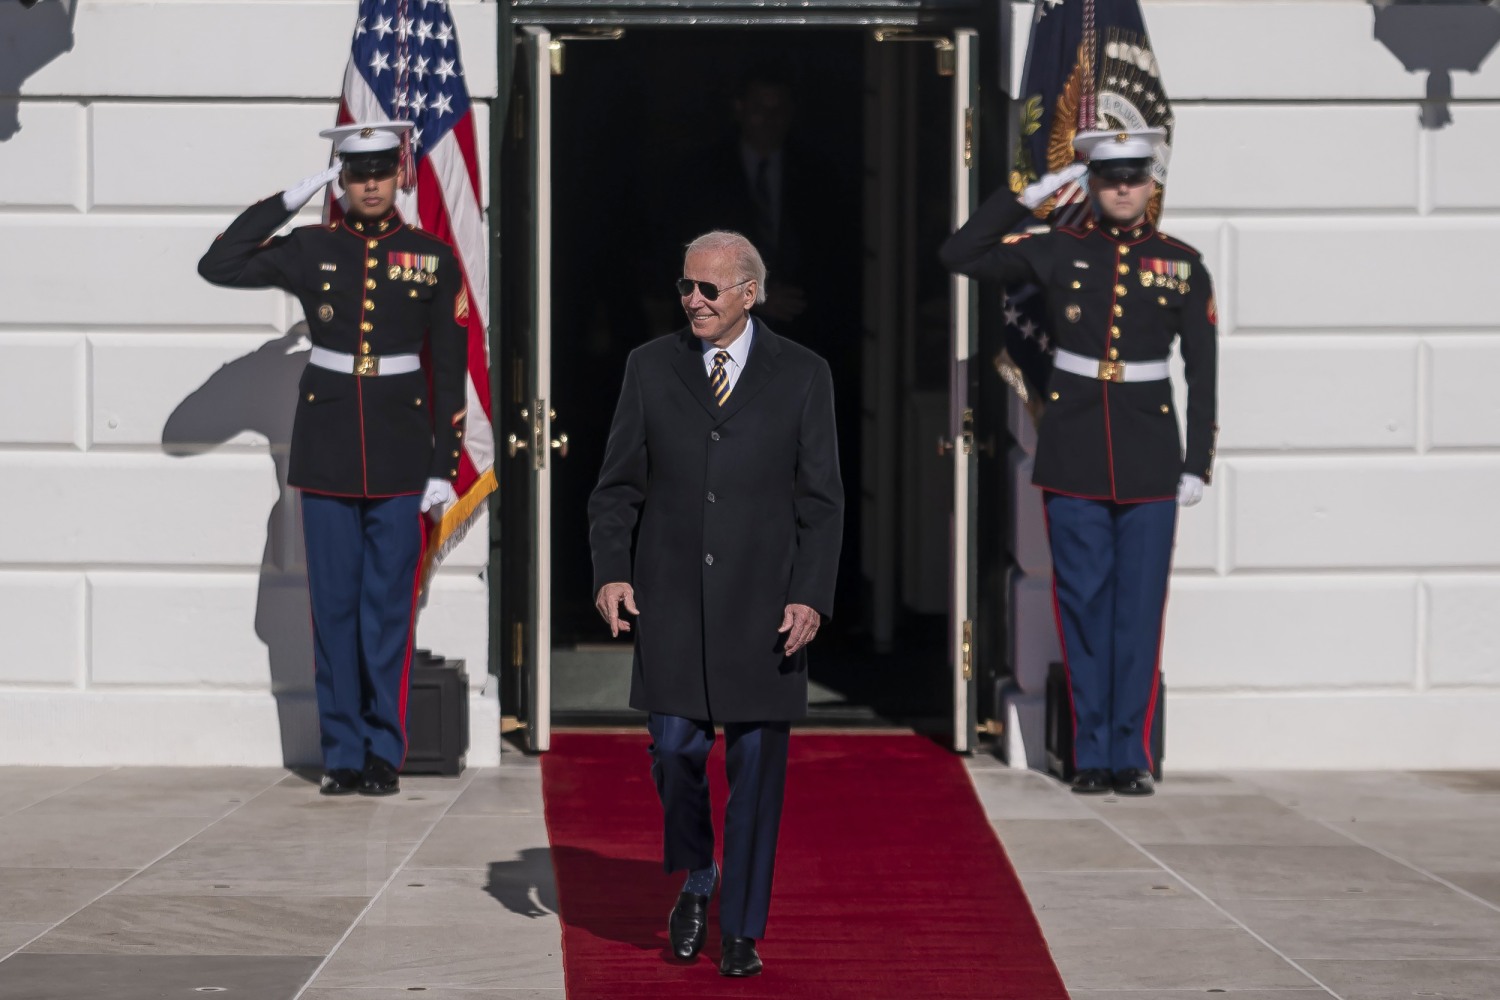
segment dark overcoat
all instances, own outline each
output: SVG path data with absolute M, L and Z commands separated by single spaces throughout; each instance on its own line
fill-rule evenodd
M 1011 232 L 1030 213 L 1004 188 L 990 197 L 942 248 L 943 263 L 951 270 L 1004 286 L 1033 281 L 1045 291 L 1051 337 L 1057 347 L 1102 363 L 1157 361 L 1169 358 L 1175 340 L 1181 347 L 1187 391 L 1185 454 L 1169 381 L 1111 382 L 1058 370 L 1052 373 L 1038 435 L 1033 482 L 1045 490 L 1088 498 L 1127 502 L 1173 499 L 1183 472 L 1211 481 L 1216 435 L 1216 311 L 1210 277 L 1197 250 L 1147 225 L 1126 229 L 1088 221 L 1039 233 Z
M 830 618 L 842 536 L 843 503 L 831 376 L 825 360 L 756 322 L 748 360 L 727 402 L 720 408 L 711 393 L 699 341 L 686 329 L 645 344 L 630 354 L 601 472 L 589 504 L 595 595 L 607 582 L 631 582 L 640 614 L 634 623 L 635 651 L 630 705 L 635 709 L 717 722 L 779 721 L 803 718 L 807 709 L 806 649 L 786 657 L 780 627 L 788 603 L 806 604 Z

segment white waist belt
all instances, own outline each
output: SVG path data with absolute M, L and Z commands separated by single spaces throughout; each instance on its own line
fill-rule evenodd
M 1054 365 L 1056 369 L 1085 377 L 1114 382 L 1142 382 L 1169 379 L 1169 363 L 1165 360 L 1156 361 L 1128 362 L 1093 359 L 1058 348 L 1055 354 Z
M 415 372 L 421 369 L 420 354 L 404 354 L 383 356 L 361 355 L 357 356 L 313 346 L 310 353 L 309 363 L 327 369 L 343 373 L 364 376 L 393 375 Z

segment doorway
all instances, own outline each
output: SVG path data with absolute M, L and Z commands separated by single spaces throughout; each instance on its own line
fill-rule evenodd
M 527 647 L 548 643 L 550 718 L 561 724 L 638 722 L 627 706 L 631 655 L 628 641 L 610 641 L 593 607 L 586 504 L 601 462 L 626 357 L 634 347 L 684 325 L 672 281 L 679 274 L 683 244 L 708 228 L 734 228 L 751 234 L 768 259 L 770 299 L 758 321 L 820 352 L 834 372 L 847 528 L 835 612 L 810 653 L 810 724 L 903 724 L 940 732 L 954 725 L 955 685 L 954 576 L 955 516 L 970 502 L 953 474 L 967 397 L 966 368 L 954 393 L 954 282 L 938 263 L 937 248 L 953 227 L 953 69 L 929 35 L 913 45 L 879 40 L 866 29 L 633 28 L 614 37 L 552 45 L 546 89 L 549 199 L 546 232 L 530 245 L 545 259 L 527 265 L 517 244 L 502 271 L 502 299 L 522 300 L 527 280 L 549 288 L 551 363 L 547 430 L 511 461 L 536 462 L 536 451 L 550 452 L 547 507 L 551 581 L 530 613 L 547 616 L 529 639 L 514 639 L 512 705 L 536 704 L 524 691 Z M 781 183 L 775 237 L 767 240 L 747 193 L 754 184 L 753 116 L 782 103 L 789 123 L 779 151 Z M 513 196 L 537 141 L 537 123 L 511 121 L 502 158 L 502 181 Z M 534 394 L 517 379 L 511 400 L 501 400 L 499 437 L 517 430 L 524 442 L 540 412 L 506 427 L 507 415 L 535 406 Z M 506 220 L 538 221 L 522 204 Z

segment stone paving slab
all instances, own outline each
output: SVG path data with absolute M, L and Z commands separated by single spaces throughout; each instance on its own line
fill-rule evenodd
M 323 799 L 308 775 L 263 769 L 0 769 L 0 996 L 8 1000 L 156 1000 L 214 987 L 242 1000 L 564 1000 L 561 937 L 537 760 L 506 749 L 500 767 L 451 778 L 409 777 L 393 799 Z M 1092 1000 L 1181 1000 L 1212 995 L 1241 1000 L 1500 999 L 1500 775 L 1463 772 L 1358 774 L 1256 773 L 1169 775 L 1154 798 L 1077 797 L 1048 776 L 1016 770 L 983 755 L 969 759 L 976 792 L 1022 879 L 1072 996 Z M 891 995 L 916 1000 L 919 992 L 902 983 Z

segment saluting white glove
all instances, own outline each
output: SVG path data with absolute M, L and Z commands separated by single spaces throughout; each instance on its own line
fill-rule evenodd
M 1086 175 L 1088 168 L 1086 163 L 1076 162 L 1059 171 L 1048 173 L 1023 189 L 1017 200 L 1027 208 L 1034 210 L 1044 203 L 1049 198 L 1068 184 Z
M 338 165 L 332 165 L 316 175 L 311 176 L 286 189 L 282 195 L 283 204 L 288 212 L 297 212 L 311 200 L 313 196 L 339 176 L 342 168 Z
M 425 492 L 419 509 L 424 513 L 429 513 L 433 520 L 439 519 L 443 508 L 455 501 L 457 497 L 454 489 L 449 480 L 434 478 L 428 480 Z
M 1202 499 L 1205 483 L 1200 477 L 1190 474 L 1181 475 L 1176 499 L 1181 507 L 1190 507 L 1196 504 Z

